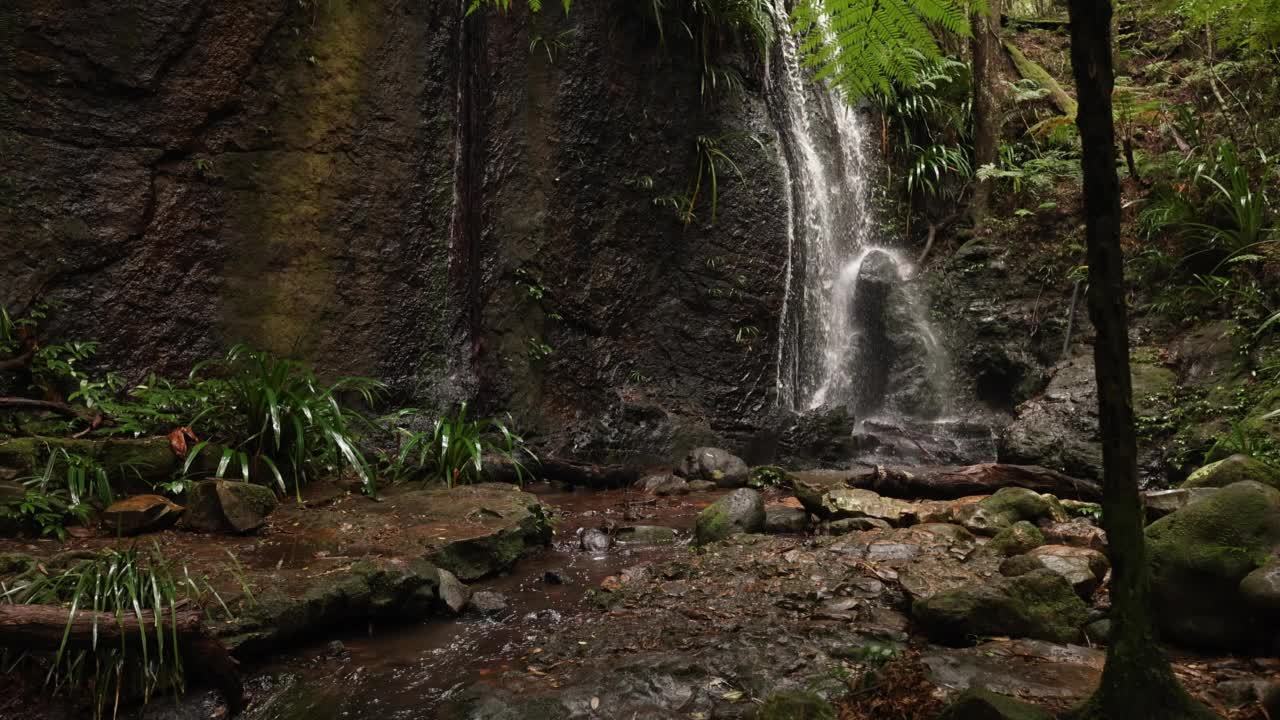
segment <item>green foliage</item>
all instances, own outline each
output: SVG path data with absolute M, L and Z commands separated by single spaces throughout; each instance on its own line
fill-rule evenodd
M 202 418 L 207 434 L 224 447 L 216 471 L 219 478 L 234 470 L 246 481 L 269 474 L 284 492 L 287 474 L 300 498 L 300 486 L 317 470 L 347 466 L 359 476 L 367 493 L 375 490 L 368 463 L 357 446 L 353 429 L 365 419 L 339 401 L 344 394 L 353 394 L 372 407 L 385 386 L 373 378 L 345 377 L 323 386 L 309 365 L 238 345 L 221 358 L 199 364 L 192 371 L 189 379 L 203 405 Z M 214 446 L 208 440 L 196 445 L 188 454 L 184 472 L 190 469 L 197 457 Z
M 472 419 L 468 417 L 468 405 L 464 402 L 459 405 L 455 413 L 437 418 L 429 431 L 415 431 L 401 426 L 404 420 L 420 413 L 414 410 L 404 410 L 382 419 L 391 426 L 398 441 L 398 451 L 383 457 L 389 475 L 398 480 L 427 479 L 439 481 L 450 487 L 479 481 L 483 478 L 485 455 L 502 457 L 513 466 L 518 482 L 522 484 L 529 473 L 523 458 L 537 459 L 521 437 L 510 430 L 508 425 L 495 418 Z
M 748 139 L 764 152 L 764 144 L 756 135 L 741 133 L 727 133 L 719 136 L 698 135 L 695 139 L 695 150 L 697 158 L 697 166 L 688 192 L 681 196 L 657 199 L 654 204 L 667 204 L 676 208 L 679 219 L 685 225 L 691 224 L 696 218 L 695 211 L 704 195 L 709 196 L 710 208 L 710 222 L 714 223 L 717 217 L 720 179 L 726 169 L 732 172 L 740 181 L 745 179 L 737 163 L 727 150 L 726 145 L 734 140 Z
M 883 114 L 892 140 L 888 168 L 896 156 L 905 168 L 906 191 L 914 198 L 918 194 L 926 205 L 938 200 L 957 201 L 967 182 L 973 177 L 972 156 L 972 109 L 969 72 L 967 64 L 948 58 L 924 61 L 919 71 L 908 84 L 894 87 L 893 93 L 873 95 L 873 101 Z
M 184 687 L 185 677 L 174 618 L 180 606 L 199 601 L 203 594 L 184 569 L 180 579 L 167 564 L 158 547 L 152 552 L 110 549 L 59 572 L 50 573 L 41 568 L 28 572 L 9 587 L 3 587 L 3 599 L 9 602 L 62 605 L 68 608 L 68 627 L 78 611 L 92 611 L 110 617 L 121 628 L 126 617 L 144 618 L 143 613 L 153 613 L 130 638 L 123 635 L 117 643 L 98 639 L 99 616 L 95 616 L 92 648 L 80 650 L 69 647 L 66 636 L 52 660 L 46 681 L 58 692 L 89 697 L 96 719 L 117 711 L 120 698 L 138 694 L 147 703 L 155 692 L 170 689 L 179 693 Z
M 816 69 L 815 80 L 828 81 L 841 90 L 851 103 L 870 95 L 892 95 L 895 87 L 909 86 L 921 73 L 927 63 L 941 60 L 942 55 L 931 28 L 936 27 L 961 36 L 970 36 L 968 17 L 969 5 L 952 0 L 801 0 L 793 14 L 795 28 L 803 37 L 801 49 L 807 65 Z
M 114 501 L 108 470 L 92 458 L 58 448 L 49 453 L 41 472 L 23 479 L 24 495 L 5 504 L 0 504 L 0 518 L 5 518 L 25 529 L 43 536 L 54 536 L 65 541 L 67 535 L 66 525 L 70 522 L 87 523 L 92 515 L 94 503 L 103 508 Z M 130 468 L 118 468 L 122 472 L 127 472 Z
M 1073 152 L 1060 149 L 1044 149 L 1031 145 L 1006 145 L 1000 147 L 1000 165 L 984 165 L 977 170 L 977 177 L 982 180 L 992 179 L 1016 195 L 1026 194 L 1034 198 L 1056 187 L 1058 182 L 1065 179 L 1078 182 L 1081 176 L 1079 160 Z
M 1193 27 L 1211 27 L 1220 40 L 1232 45 L 1258 52 L 1273 51 L 1280 47 L 1280 0 L 1162 0 L 1161 6 L 1166 9 L 1172 9 L 1184 17 Z
M 483 7 L 490 7 L 505 12 L 509 11 L 513 5 L 513 0 L 472 0 L 466 12 L 468 16 L 474 13 Z M 527 4 L 530 11 L 534 13 L 540 13 L 543 5 L 542 0 L 527 0 Z M 572 0 L 562 0 L 562 8 L 567 15 L 571 8 Z

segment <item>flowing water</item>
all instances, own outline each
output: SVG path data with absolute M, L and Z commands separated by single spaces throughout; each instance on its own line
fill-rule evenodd
M 777 50 L 769 60 L 770 105 L 781 136 L 779 159 L 790 190 L 787 196 L 789 260 L 780 333 L 777 382 L 779 406 L 797 412 L 842 406 L 860 412 L 874 410 L 887 391 L 882 379 L 865 367 L 888 351 L 858 323 L 858 286 L 866 259 L 875 256 L 894 265 L 897 290 L 891 298 L 908 320 L 909 327 L 898 331 L 917 334 L 924 356 L 915 359 L 938 395 L 945 394 L 946 355 L 927 319 L 926 308 L 911 280 L 912 265 L 882 238 L 873 204 L 873 186 L 877 166 L 865 112 L 850 105 L 835 91 L 814 85 L 802 66 L 794 37 L 781 31 Z M 787 22 L 786 0 L 774 0 L 775 17 L 779 23 Z

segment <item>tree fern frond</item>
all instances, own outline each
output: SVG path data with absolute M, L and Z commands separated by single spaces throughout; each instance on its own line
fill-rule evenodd
M 874 94 L 889 94 L 894 84 L 905 85 L 918 79 L 927 65 L 942 61 L 942 54 L 933 33 L 934 28 L 965 36 L 970 34 L 967 11 L 972 4 L 954 0 L 801 0 L 792 14 L 793 29 L 803 37 L 799 45 L 806 65 L 816 69 L 815 77 L 833 83 L 852 101 Z

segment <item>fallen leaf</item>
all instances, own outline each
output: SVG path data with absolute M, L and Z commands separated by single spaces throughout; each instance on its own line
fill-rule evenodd
M 598 697 L 593 696 L 590 701 L 590 706 L 593 711 L 598 710 L 600 705 L 600 701 Z
M 167 436 L 172 452 L 180 459 L 186 459 L 188 451 L 188 442 L 198 442 L 198 438 L 190 426 L 180 426 L 171 431 Z

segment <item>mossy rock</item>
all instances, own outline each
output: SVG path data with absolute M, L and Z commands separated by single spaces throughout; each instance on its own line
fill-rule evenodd
M 954 645 L 972 644 L 980 638 L 990 636 L 1028 637 L 1056 642 L 1072 642 L 1079 638 L 1081 627 L 1088 619 L 1088 609 L 1067 580 L 1052 571 L 1037 569 L 1014 578 L 977 583 L 942 592 L 916 602 L 912 608 L 913 615 L 934 641 Z
M 1280 626 L 1245 602 L 1239 587 L 1244 577 L 1267 564 L 1280 548 L 1280 491 L 1253 480 L 1232 484 L 1153 523 L 1146 530 L 1151 565 L 1154 615 L 1165 639 L 1204 649 L 1246 651 L 1280 641 Z
M 1250 480 L 1255 481 L 1280 490 L 1280 470 L 1242 454 L 1235 454 L 1227 458 L 1204 466 L 1192 473 L 1182 485 L 1183 488 L 1221 488 L 1239 482 Z
M 1043 709 L 1016 699 L 979 688 L 973 688 L 965 691 L 956 697 L 943 712 L 938 720 L 1052 720 L 1053 715 Z
M 783 468 L 776 466 L 761 466 L 751 469 L 747 479 L 746 486 L 755 489 L 762 489 L 767 487 L 788 486 L 791 482 L 787 473 Z
M 1065 522 L 1070 518 L 1056 497 L 1019 487 L 1005 487 L 977 503 L 964 506 L 957 511 L 956 516 L 959 523 L 976 534 L 994 535 L 1020 521 L 1034 523 L 1038 521 Z
M 835 709 L 829 702 L 813 692 L 796 690 L 774 692 L 767 697 L 755 716 L 756 720 L 835 720 L 837 716 Z
M 180 468 L 179 459 L 172 453 L 167 437 L 90 439 L 85 438 L 33 437 L 19 437 L 0 443 L 0 467 L 13 468 L 22 473 L 34 473 L 46 462 L 50 453 L 63 450 L 70 454 L 91 458 L 104 468 L 117 485 L 124 479 L 137 478 L 147 482 L 166 480 Z
M 1028 521 L 1019 521 L 1000 531 L 987 545 L 988 550 L 1000 556 L 1008 557 L 1025 553 L 1045 543 L 1045 538 L 1039 529 Z
M 741 488 L 724 496 L 700 512 L 697 518 L 694 537 L 699 545 L 720 540 L 739 533 L 759 532 L 763 530 L 765 518 L 764 502 L 759 492 L 746 488 Z

